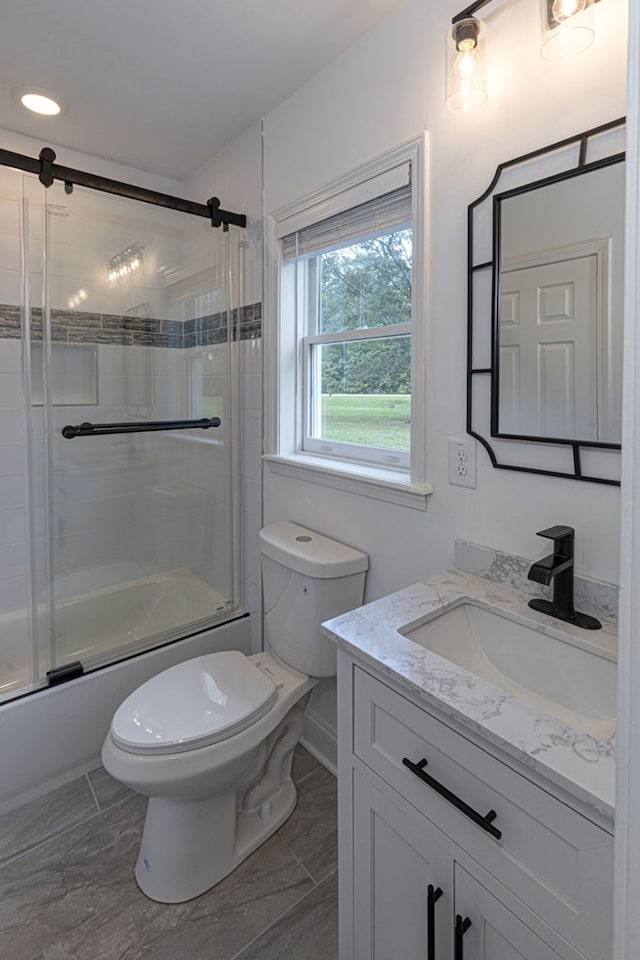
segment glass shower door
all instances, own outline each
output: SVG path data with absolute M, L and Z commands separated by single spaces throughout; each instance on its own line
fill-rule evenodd
M 45 568 L 42 534 L 44 491 L 44 432 L 42 411 L 33 407 L 31 401 L 33 375 L 31 344 L 38 337 L 41 323 L 42 259 L 42 205 L 45 190 L 36 178 L 10 168 L 0 167 L 0 701 L 19 695 L 39 686 L 48 666 L 48 650 L 42 648 L 42 607 L 38 590 L 38 581 Z
M 231 340 L 229 237 L 196 217 L 75 187 L 70 196 L 56 183 L 47 192 L 44 340 L 34 364 L 45 373 L 36 384 L 46 421 L 46 517 L 48 554 L 46 596 L 55 669 L 80 661 L 86 670 L 188 634 L 233 616 L 237 608 L 234 569 L 235 512 L 232 457 Z M 64 426 L 116 424 L 106 435 L 63 437 Z M 177 429 L 172 423 L 216 416 L 222 421 L 216 429 Z M 166 425 L 161 431 L 147 428 L 160 422 Z

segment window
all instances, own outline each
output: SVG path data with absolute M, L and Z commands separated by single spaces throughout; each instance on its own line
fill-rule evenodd
M 431 490 L 424 482 L 424 372 L 423 271 L 417 268 L 423 261 L 423 142 L 419 141 L 376 161 L 342 181 L 283 212 L 272 221 L 273 241 L 278 249 L 277 307 L 280 333 L 275 347 L 278 389 L 274 455 L 266 458 L 282 473 L 296 467 L 321 472 L 326 482 L 342 473 L 386 488 L 403 486 L 422 497 Z
M 411 187 L 406 186 L 288 236 L 283 239 L 283 263 L 295 263 L 297 286 L 302 298 L 302 396 L 302 450 L 348 460 L 409 466 L 410 436 L 411 378 L 412 252 Z

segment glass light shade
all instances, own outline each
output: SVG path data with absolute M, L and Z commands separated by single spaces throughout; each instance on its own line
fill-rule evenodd
M 486 68 L 486 25 L 476 18 L 470 17 L 453 24 L 447 34 L 446 74 L 446 105 L 451 111 L 467 113 L 481 106 L 487 99 Z
M 593 22 L 593 12 L 594 0 L 540 0 L 542 11 L 542 35 L 541 58 L 551 61 L 561 61 L 571 59 L 585 51 L 592 43 L 595 37 L 595 30 Z

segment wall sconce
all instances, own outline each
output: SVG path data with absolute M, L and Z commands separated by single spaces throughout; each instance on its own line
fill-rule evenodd
M 487 100 L 486 69 L 486 25 L 474 15 L 492 0 L 476 0 L 472 4 L 452 18 L 452 25 L 447 34 L 446 83 L 446 106 L 453 111 L 466 113 L 482 105 Z M 600 0 L 539 0 L 542 6 L 542 30 L 543 40 L 540 52 L 545 60 L 568 60 L 586 50 L 594 40 L 593 7 Z
M 136 243 L 129 246 L 110 259 L 108 267 L 108 279 L 111 284 L 127 280 L 134 272 L 140 269 L 143 263 L 143 248 L 141 244 Z
M 447 35 L 447 60 L 446 105 L 451 111 L 467 113 L 481 106 L 487 100 L 486 69 L 486 28 L 484 23 L 475 17 L 471 16 L 455 21 Z
M 541 0 L 543 41 L 540 52 L 542 59 L 553 61 L 569 60 L 583 52 L 591 45 L 595 37 L 595 31 L 593 23 L 593 6 L 596 0 Z

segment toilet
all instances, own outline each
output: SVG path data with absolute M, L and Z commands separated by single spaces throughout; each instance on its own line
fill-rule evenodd
M 142 840 L 135 868 L 136 883 L 147 896 L 159 902 L 176 903 L 195 898 L 219 882 L 283 824 L 294 809 L 297 797 L 291 774 L 292 753 L 302 734 L 306 696 L 320 679 L 336 675 L 335 645 L 320 633 L 321 622 L 362 604 L 368 555 L 288 521 L 266 526 L 259 534 L 263 579 L 265 652 L 248 657 L 236 650 L 206 655 L 178 664 L 150 679 L 131 694 L 116 711 L 102 749 L 103 766 L 117 780 L 149 798 Z

